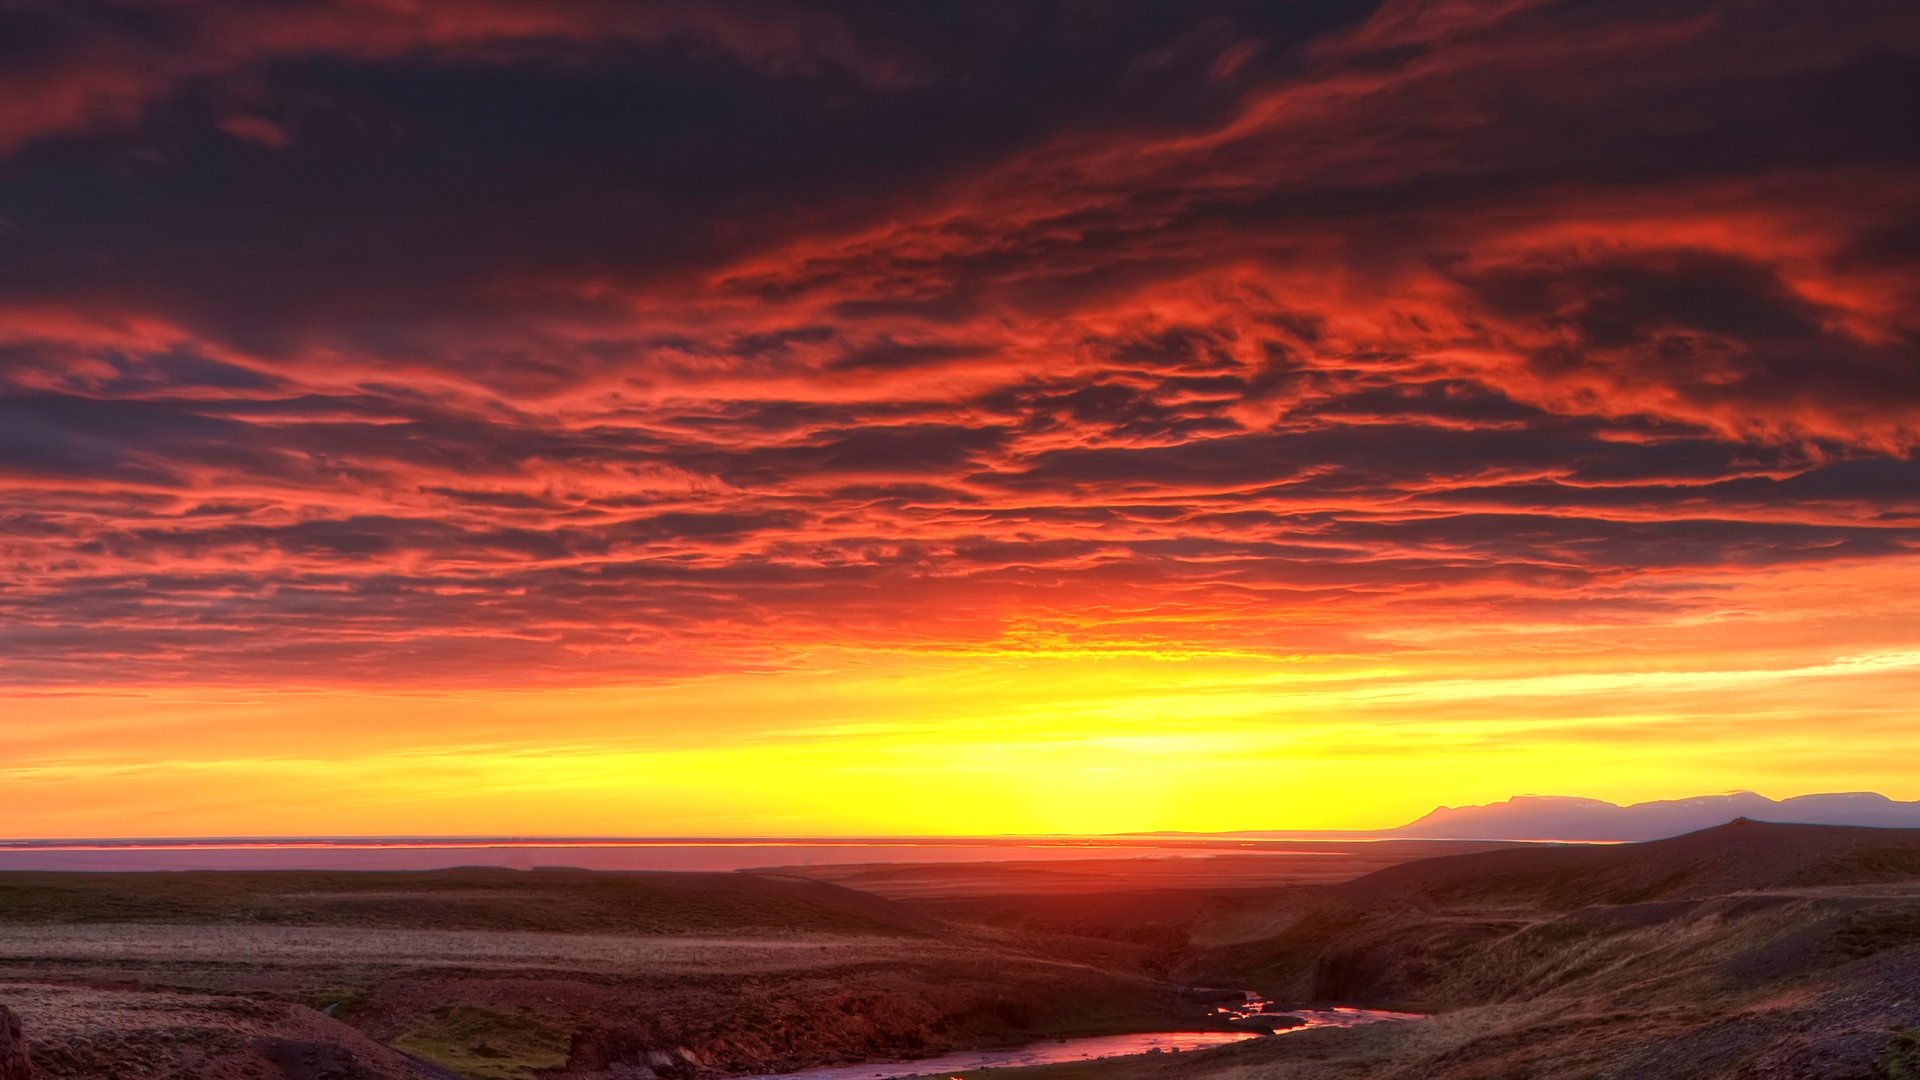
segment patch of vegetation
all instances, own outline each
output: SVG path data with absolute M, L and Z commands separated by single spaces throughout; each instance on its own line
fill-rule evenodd
M 1365 915 L 1355 910 L 1331 907 L 1309 911 L 1276 934 L 1257 941 L 1241 943 L 1215 950 L 1214 964 L 1221 970 L 1208 974 L 1218 980 L 1280 985 L 1312 973 L 1319 957 L 1329 944 L 1364 924 Z
M 1907 1029 L 1896 1035 L 1886 1057 L 1881 1064 L 1882 1072 L 1891 1080 L 1920 1080 L 1920 1029 Z
M 1836 948 L 1849 959 L 1857 959 L 1891 949 L 1920 944 L 1920 906 L 1908 906 L 1870 909 L 1849 919 L 1834 933 L 1833 941 Z
M 371 992 L 364 987 L 322 986 L 300 991 L 290 999 L 302 1005 L 341 1020 L 349 1020 L 356 1011 L 365 1005 Z
M 435 1010 L 420 1024 L 392 1041 L 391 1046 L 473 1080 L 528 1080 L 536 1070 L 558 1068 L 566 1063 L 572 1031 L 547 1018 L 524 1012 L 504 1014 L 469 1006 L 452 1006 Z
M 1920 876 L 1920 846 L 1908 844 L 1865 847 L 1843 852 L 1824 859 L 1793 877 L 1789 884 L 1810 886 L 1872 883 L 1909 880 Z

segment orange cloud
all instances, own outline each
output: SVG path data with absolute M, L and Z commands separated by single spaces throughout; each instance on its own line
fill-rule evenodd
M 197 2 L 136 18 L 46 4 L 13 12 L 22 60 L 0 127 L 0 701 L 17 723 L 8 809 L 21 832 L 236 831 L 243 795 L 168 803 L 189 788 L 313 792 L 272 824 L 285 831 L 715 831 L 1214 827 L 1271 798 L 1275 821 L 1339 825 L 1546 788 L 1640 797 L 1761 783 L 1916 791 L 1884 765 L 1909 740 L 1915 617 L 1903 587 L 1920 547 L 1914 173 L 1904 121 L 1920 25 L 1904 10 L 1700 3 L 1584 14 L 1537 2 L 1329 4 L 1125 13 L 1080 4 L 925 15 L 776 5 L 403 5 L 324 2 L 267 8 Z M 671 776 L 654 801 L 623 810 L 633 776 Z M 795 771 L 823 778 L 816 792 L 767 793 Z M 906 806 L 930 782 L 949 799 Z

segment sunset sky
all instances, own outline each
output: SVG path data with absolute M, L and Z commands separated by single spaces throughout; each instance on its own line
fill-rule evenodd
M 1445 805 L 1537 792 L 1632 800 L 1751 788 L 1773 796 L 1855 788 L 1920 799 L 1920 6 L 1778 0 L 817 3 L 329 0 L 155 4 L 46 0 L 0 7 L 0 835 L 968 833 L 1387 826 Z

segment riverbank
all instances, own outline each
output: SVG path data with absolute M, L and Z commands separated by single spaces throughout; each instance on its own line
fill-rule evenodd
M 1210 1050 L 1251 1040 L 1276 1038 L 1317 1029 L 1343 1029 L 1384 1022 L 1404 1022 L 1421 1019 L 1418 1015 L 1350 1007 L 1282 1009 L 1253 991 L 1247 991 L 1238 1006 L 1216 1006 L 1210 1014 L 1233 1029 L 1223 1030 L 1149 1032 L 1042 1041 L 1008 1049 L 970 1051 L 917 1060 L 893 1062 L 869 1062 L 750 1077 L 745 1080 L 903 1080 L 910 1077 L 937 1076 L 991 1069 L 1028 1068 L 1075 1063 L 1110 1062 L 1141 1056 Z

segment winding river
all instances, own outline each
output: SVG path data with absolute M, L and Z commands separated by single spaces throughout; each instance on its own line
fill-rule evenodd
M 815 1068 L 791 1073 L 751 1077 L 744 1080 L 887 1080 L 985 1069 L 1072 1063 L 1145 1054 L 1191 1051 L 1318 1028 L 1356 1026 L 1379 1022 L 1419 1019 L 1418 1014 L 1356 1008 L 1294 1009 L 1275 1011 L 1271 1001 L 1247 991 L 1244 1003 L 1234 1002 L 1213 1008 L 1218 1018 L 1234 1025 L 1235 1030 L 1136 1033 L 1045 1041 L 1011 1049 L 960 1052 L 910 1061 L 876 1062 Z

